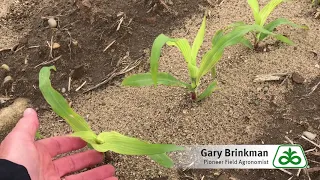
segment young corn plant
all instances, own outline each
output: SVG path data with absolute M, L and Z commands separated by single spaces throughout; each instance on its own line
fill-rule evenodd
M 316 7 L 320 5 L 320 0 L 312 0 L 313 7 L 314 6 Z
M 257 25 L 245 25 L 234 27 L 228 34 L 224 34 L 223 30 L 219 30 L 212 39 L 212 45 L 210 50 L 204 54 L 200 63 L 200 66 L 197 66 L 197 58 L 198 52 L 204 40 L 206 23 L 206 17 L 204 17 L 200 28 L 192 45 L 190 47 L 188 40 L 184 38 L 171 38 L 161 33 L 155 40 L 152 47 L 150 59 L 150 72 L 131 75 L 123 80 L 122 85 L 136 87 L 164 85 L 169 86 L 175 86 L 185 88 L 190 92 L 192 100 L 199 101 L 211 95 L 217 87 L 217 81 L 215 80 L 216 74 L 216 65 L 221 58 L 226 47 L 240 43 L 245 45 L 251 48 L 251 43 L 243 36 L 252 31 L 262 32 L 269 35 L 278 36 Z M 190 78 L 190 83 L 182 82 L 169 73 L 162 72 L 158 72 L 160 53 L 161 55 L 161 50 L 164 45 L 173 46 L 177 47 L 182 54 L 187 65 Z M 197 91 L 201 81 L 201 78 L 209 72 L 211 73 L 212 81 L 205 90 L 201 94 Z
M 279 18 L 267 24 L 266 23 L 269 16 L 278 5 L 285 1 L 286 0 L 270 0 L 270 2 L 261 9 L 260 9 L 259 5 L 258 0 L 247 0 L 248 3 L 252 11 L 256 25 L 258 25 L 266 30 L 270 32 L 272 32 L 280 25 L 289 25 L 296 28 L 302 28 L 306 29 L 309 27 L 305 26 L 301 26 L 294 23 L 284 18 Z M 268 34 L 261 32 L 253 31 L 254 39 L 253 46 L 255 50 L 259 47 L 259 43 L 265 39 L 270 34 Z M 274 37 L 280 41 L 281 41 L 290 45 L 294 44 L 291 40 L 286 37 L 282 35 L 274 35 Z M 234 27 L 243 25 L 246 23 L 240 22 L 239 24 L 239 22 L 232 25 Z
M 79 137 L 88 143 L 89 147 L 94 149 L 99 152 L 103 152 L 112 151 L 120 154 L 131 155 L 148 155 L 151 159 L 155 161 L 161 165 L 170 168 L 175 164 L 173 162 L 166 153 L 174 151 L 183 150 L 184 148 L 179 146 L 168 144 L 153 144 L 134 138 L 125 136 L 119 133 L 114 131 L 108 132 L 103 132 L 97 135 L 90 127 L 86 120 L 78 114 L 69 106 L 67 102 L 62 95 L 51 86 L 50 77 L 51 70 L 55 70 L 57 69 L 53 66 L 49 67 L 44 67 L 40 70 L 39 77 L 39 87 L 46 101 L 50 105 L 54 112 L 64 119 L 70 126 L 74 132 L 71 136 Z

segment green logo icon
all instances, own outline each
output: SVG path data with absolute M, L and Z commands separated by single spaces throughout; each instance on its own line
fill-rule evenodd
M 307 167 L 307 162 L 305 154 L 301 146 L 299 145 L 282 145 L 278 147 L 276 154 L 273 161 L 273 166 L 276 168 L 303 168 Z

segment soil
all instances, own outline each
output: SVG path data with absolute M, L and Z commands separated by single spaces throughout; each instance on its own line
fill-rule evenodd
M 203 11 L 209 9 L 206 37 L 200 55 L 210 48 L 211 42 L 210 38 L 218 30 L 233 22 L 240 21 L 252 22 L 252 16 L 246 1 L 216 1 L 212 7 L 208 2 L 214 1 L 189 1 L 175 0 L 172 4 L 168 1 L 161 1 L 167 3 L 168 7 L 156 1 L 150 3 L 146 1 L 90 1 L 91 5 L 84 3 L 68 3 L 60 1 L 41 3 L 37 1 L 28 1 L 17 8 L 12 8 L 10 14 L 1 20 L 10 24 L 15 31 L 28 32 L 13 51 L 1 51 L 1 61 L 9 65 L 12 69 L 10 73 L 14 78 L 14 91 L 1 89 L 2 95 L 9 94 L 14 98 L 19 97 L 29 97 L 34 107 L 40 109 L 41 133 L 47 137 L 71 133 L 71 129 L 48 108 L 37 87 L 37 77 L 40 67 L 34 68 L 38 64 L 48 60 L 50 49 L 46 44 L 51 41 L 51 37 L 62 46 L 52 52 L 54 57 L 63 56 L 53 64 L 59 69 L 52 77 L 54 87 L 60 91 L 68 86 L 68 79 L 72 70 L 80 71 L 78 79 L 72 75 L 72 91 L 63 93 L 77 112 L 87 118 L 93 129 L 97 132 L 115 130 L 123 134 L 158 143 L 191 144 L 275 144 L 288 143 L 285 136 L 302 145 L 305 151 L 316 147 L 301 138 L 303 130 L 319 134 L 320 86 L 309 94 L 319 81 L 320 48 L 319 20 L 314 19 L 309 1 L 288 2 L 279 6 L 269 18 L 283 17 L 299 24 L 307 24 L 309 31 L 283 26 L 279 27 L 276 32 L 284 34 L 296 43 L 292 47 L 268 38 L 262 51 L 256 52 L 239 45 L 227 49 L 217 68 L 217 79 L 220 87 L 212 96 L 199 103 L 193 103 L 185 90 L 177 88 L 163 87 L 130 88 L 120 86 L 121 77 L 104 86 L 84 94 L 82 92 L 103 80 L 114 68 L 123 68 L 140 57 L 143 62 L 129 74 L 149 71 L 148 60 L 149 54 L 147 49 L 158 34 L 164 33 L 173 37 L 184 37 L 192 41 L 201 23 Z M 220 180 L 228 179 L 251 180 L 281 180 L 291 178 L 288 174 L 278 170 L 195 170 L 181 171 L 159 167 L 146 157 L 126 156 L 111 153 L 110 161 L 117 169 L 118 179 L 178 179 L 185 180 L 189 179 Z M 183 59 L 178 50 L 171 47 L 164 47 L 160 63 L 160 71 L 169 72 L 181 80 L 188 81 L 188 73 Z M 252 82 L 256 75 L 270 73 L 294 73 L 294 78 L 289 77 L 282 81 L 259 83 Z M 40 18 L 54 15 L 61 24 L 57 31 L 47 28 L 46 20 Z M 307 152 L 310 168 L 319 167 L 320 157 Z M 320 179 L 320 172 L 309 173 L 311 180 Z M 291 179 L 307 180 L 308 176 L 302 171 L 299 176 Z M 209 76 L 203 79 L 201 89 L 207 86 L 210 80 Z M 120 18 L 124 17 L 123 24 L 117 32 L 117 26 Z M 88 83 L 78 92 L 74 92 L 84 81 Z M 116 38 L 115 42 L 106 52 L 102 51 Z M 23 8 L 19 16 L 15 10 Z M 320 145 L 320 140 L 318 136 L 314 141 Z M 27 48 L 31 46 L 41 46 L 36 48 Z M 24 64 L 26 57 L 29 63 Z
M 6 17 L 1 19 L 5 34 L 9 37 L 14 36 L 20 31 L 24 32 L 18 42 L 18 44 L 6 43 L 7 39 L 3 38 L 4 44 L 12 44 L 12 47 L 2 47 L 1 49 L 9 49 L 4 51 L 0 52 L 1 62 L 5 63 L 11 67 L 10 75 L 15 79 L 12 89 L 0 89 L 1 94 L 16 97 L 27 97 L 33 100 L 33 104 L 38 107 L 45 104 L 37 87 L 38 81 L 38 74 L 42 66 L 38 65 L 44 62 L 51 61 L 61 56 L 61 58 L 52 63 L 46 65 L 55 65 L 58 71 L 53 79 L 56 88 L 60 90 L 63 88 L 68 89 L 69 76 L 72 77 L 71 91 L 67 94 L 72 96 L 74 90 L 86 81 L 86 87 L 94 86 L 100 82 L 115 69 L 125 65 L 145 55 L 145 51 L 148 51 L 155 37 L 161 33 L 165 33 L 182 24 L 184 18 L 190 16 L 198 10 L 198 4 L 202 3 L 195 0 L 186 2 L 176 0 L 173 7 L 164 6 L 158 1 L 149 1 L 145 0 L 135 1 L 48 1 L 42 2 L 34 0 L 31 1 L 25 1 L 13 4 L 9 13 Z M 54 17 L 58 24 L 58 28 L 50 29 L 47 21 L 49 17 Z M 60 44 L 60 48 L 52 50 L 52 58 L 50 55 L 50 47 L 51 42 Z M 109 49 L 104 49 L 114 41 L 115 41 Z M 120 21 L 123 17 L 123 20 L 119 27 Z M 8 52 L 10 48 L 14 50 Z M 71 74 L 74 70 L 76 73 Z M 6 31 L 9 29 L 13 31 Z

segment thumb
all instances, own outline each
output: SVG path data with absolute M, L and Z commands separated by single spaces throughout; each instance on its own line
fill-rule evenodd
M 39 123 L 36 111 L 31 108 L 28 108 L 24 111 L 23 118 L 20 119 L 12 131 L 13 132 L 21 134 L 21 133 L 27 136 L 26 138 L 31 138 L 33 141 L 36 134 L 36 132 L 39 127 Z

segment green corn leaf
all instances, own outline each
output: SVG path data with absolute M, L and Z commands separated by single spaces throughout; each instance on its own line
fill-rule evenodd
M 247 47 L 251 49 L 253 49 L 253 46 L 251 42 L 247 39 L 243 37 L 243 38 L 240 39 L 240 43 Z
M 261 18 L 259 12 L 260 10 L 258 0 L 249 0 L 247 1 L 251 9 L 254 16 L 255 22 L 256 24 L 260 24 L 261 20 Z
M 144 141 L 142 141 L 138 139 L 126 136 L 114 131 L 110 131 L 112 132 L 104 132 L 100 133 L 97 137 L 101 143 L 95 143 L 89 138 L 88 138 L 87 134 L 82 134 L 76 133 L 72 135 L 83 139 L 87 142 L 91 144 L 95 150 L 99 152 L 103 152 L 112 151 L 120 154 L 131 155 L 149 155 L 162 154 L 168 152 L 183 150 L 185 149 L 182 147 L 170 144 L 151 144 Z
M 174 163 L 170 157 L 164 153 L 162 154 L 149 155 L 150 158 L 156 162 L 164 167 L 169 168 L 173 167 L 174 165 Z
M 116 132 L 109 132 L 107 136 L 108 137 L 100 137 L 90 131 L 80 131 L 72 134 L 71 136 L 78 137 L 79 137 L 85 141 L 90 145 L 94 147 L 94 149 L 100 152 L 105 152 L 109 150 L 113 151 L 114 149 L 118 149 L 120 148 L 120 151 L 118 150 L 118 153 L 122 154 L 137 155 L 147 155 L 143 153 L 142 153 L 138 150 L 137 149 L 133 150 L 132 149 L 128 152 L 121 150 L 122 146 L 126 151 L 127 147 L 125 147 L 124 148 L 123 143 L 127 143 L 127 141 L 132 141 L 125 145 L 129 145 L 138 142 L 138 144 L 134 146 L 130 147 L 131 148 L 135 148 L 139 146 L 139 148 L 143 148 L 146 146 L 152 147 L 149 145 L 152 145 L 154 149 L 154 145 L 148 143 L 137 139 L 128 137 L 120 134 Z M 172 167 L 174 164 L 172 160 L 165 154 L 167 153 L 161 153 L 163 154 L 158 154 L 148 155 L 151 159 L 155 161 L 161 165 L 168 168 Z M 114 145 L 110 146 L 109 145 L 111 144 L 103 144 L 108 141 L 111 133 L 111 136 L 115 136 L 117 137 L 113 137 L 114 141 L 109 143 L 115 143 L 120 146 L 115 148 L 114 147 Z M 181 146 L 177 149 L 182 150 Z M 131 151 L 139 151 L 139 152 L 136 153 Z M 118 143 L 122 141 L 126 141 L 121 143 Z M 170 145 L 170 149 L 171 147 L 175 145 Z
M 103 143 L 103 141 L 101 142 L 98 141 L 97 136 L 94 132 L 90 131 L 79 131 L 77 132 L 73 132 L 75 133 L 71 134 L 71 136 L 78 137 L 79 137 L 91 145 L 94 144 L 99 143 Z
M 150 86 L 154 85 L 153 79 L 152 78 L 151 73 L 142 73 L 140 74 L 135 74 L 128 77 L 123 80 L 122 85 L 125 86 L 141 87 L 144 86 Z M 178 80 L 173 76 L 167 73 L 159 72 L 157 74 L 157 85 L 161 85 L 174 86 L 188 88 L 190 85 L 181 81 Z
M 197 101 L 200 101 L 209 96 L 213 93 L 217 86 L 217 81 L 212 82 L 207 88 L 206 88 L 204 92 L 203 92 L 197 97 Z
M 178 48 L 183 55 L 186 62 L 188 63 L 190 61 L 191 57 L 191 48 L 187 39 L 171 39 L 165 43 L 170 46 L 174 46 Z
M 225 48 L 232 45 L 239 43 L 243 43 L 243 36 L 249 32 L 254 31 L 262 32 L 271 35 L 276 35 L 273 33 L 268 31 L 259 25 L 254 24 L 252 25 L 245 25 L 236 27 L 230 32 L 226 34 L 218 40 L 216 44 L 215 43 L 211 50 L 206 53 L 203 57 L 201 62 L 198 74 L 197 81 L 198 83 L 200 78 L 211 70 L 213 66 L 217 65 L 216 64 L 220 59 L 222 55 Z
M 265 29 L 271 32 L 273 32 L 276 27 L 280 25 L 289 25 L 295 28 L 309 29 L 307 28 L 309 27 L 305 26 L 298 25 L 284 18 L 279 18 L 271 22 L 264 26 Z M 259 41 L 261 41 L 269 35 L 262 33 L 261 33 L 259 37 Z
M 171 40 L 171 39 L 163 34 L 160 34 L 155 40 L 152 47 L 150 61 L 150 66 L 152 78 L 153 81 L 155 86 L 157 86 L 157 78 L 159 63 L 159 59 L 161 54 L 161 50 L 164 45 L 169 41 Z
M 261 26 L 265 26 L 264 25 L 268 17 L 271 13 L 278 5 L 284 1 L 285 0 L 271 0 L 260 12 L 261 21 L 260 24 Z
M 62 95 L 54 89 L 52 88 L 50 80 L 50 70 L 55 70 L 57 69 L 53 66 L 49 67 L 44 67 L 40 70 L 39 77 L 39 88 L 48 104 L 49 104 L 55 113 L 56 113 L 66 121 L 71 127 L 73 131 L 91 131 L 91 130 L 88 124 L 83 117 L 82 117 L 72 110 L 72 109 Z
M 285 43 L 290 45 L 294 45 L 294 44 L 291 40 L 286 37 L 282 35 L 275 35 L 275 37 L 276 39 L 281 41 Z
M 191 59 L 190 63 L 194 66 L 196 66 L 196 60 L 198 53 L 199 50 L 203 42 L 205 34 L 206 22 L 206 15 L 203 19 L 201 26 L 193 43 L 191 51 Z
M 220 31 L 217 31 L 212 39 L 212 46 L 213 46 L 219 41 L 222 36 L 223 38 L 224 32 L 223 34 L 223 30 L 218 30 Z
M 216 67 L 214 66 L 211 70 L 211 75 L 212 79 L 215 79 L 216 77 Z

